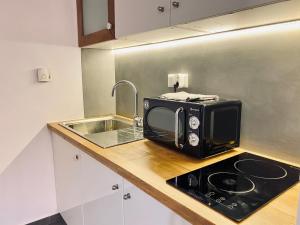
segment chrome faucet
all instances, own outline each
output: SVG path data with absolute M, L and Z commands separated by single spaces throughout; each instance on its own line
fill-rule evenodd
M 138 92 L 135 86 L 132 82 L 126 80 L 123 80 L 119 81 L 113 86 L 112 91 L 112 96 L 113 98 L 117 87 L 122 84 L 127 84 L 132 87 L 132 88 L 134 92 L 135 99 L 134 100 L 134 115 L 133 117 L 134 121 L 134 125 L 137 126 L 141 127 L 143 123 L 142 122 L 143 118 L 138 115 Z

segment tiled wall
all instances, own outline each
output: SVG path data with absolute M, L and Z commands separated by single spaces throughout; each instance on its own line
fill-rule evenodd
M 147 49 L 124 53 L 116 53 L 115 59 L 116 69 L 116 80 L 126 79 L 135 83 L 138 89 L 140 98 L 139 104 L 140 113 L 142 113 L 142 97 L 156 96 L 172 90 L 167 88 L 167 73 L 187 72 L 190 76 L 190 87 L 187 91 L 195 93 L 217 94 L 223 97 L 241 99 L 243 103 L 242 126 L 242 147 L 288 160 L 300 163 L 300 50 L 300 30 L 291 31 L 275 31 L 267 33 L 255 33 L 212 39 L 193 44 L 169 48 Z M 125 87 L 120 87 L 117 94 L 117 113 L 126 116 L 131 116 L 133 112 L 133 100 L 130 90 Z

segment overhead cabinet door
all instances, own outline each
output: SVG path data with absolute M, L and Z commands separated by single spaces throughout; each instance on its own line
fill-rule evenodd
M 206 6 L 202 6 L 205 4 L 211 4 L 210 1 L 212 0 L 171 0 L 171 25 L 175 25 L 185 23 L 192 21 L 194 21 L 207 16 L 209 12 L 204 12 L 206 11 L 202 8 Z
M 126 36 L 130 34 L 138 33 L 169 26 L 170 24 L 170 0 L 115 0 L 115 12 L 116 34 L 117 38 Z
M 227 1 L 221 0 L 171 0 L 171 25 L 181 24 L 201 19 L 229 13 L 263 5 L 275 2 L 277 1 L 272 0 L 225 0 Z
M 107 24 L 109 23 L 108 18 L 108 1 L 106 0 L 82 0 L 83 20 L 83 27 L 84 35 L 88 35 L 92 33 L 94 33 L 107 28 Z
M 84 46 L 115 39 L 114 20 L 114 0 L 76 0 L 77 4 L 77 12 L 78 32 L 78 36 L 79 46 Z

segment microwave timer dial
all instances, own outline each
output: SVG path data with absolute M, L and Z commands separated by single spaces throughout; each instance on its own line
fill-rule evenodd
M 189 118 L 189 125 L 191 129 L 198 129 L 199 125 L 200 127 L 200 122 L 198 118 L 194 116 L 193 116 Z
M 190 145 L 195 147 L 198 146 L 199 142 L 199 138 L 195 133 L 191 133 L 190 135 L 189 133 L 189 139 L 188 137 L 189 143 Z

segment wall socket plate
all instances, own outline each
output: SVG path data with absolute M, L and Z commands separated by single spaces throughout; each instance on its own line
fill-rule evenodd
M 48 82 L 52 81 L 52 77 L 48 69 L 46 68 L 38 68 L 37 71 L 37 81 L 40 82 Z
M 168 87 L 174 87 L 174 86 L 178 80 L 177 74 L 168 74 Z
M 174 86 L 178 81 L 179 85 L 178 88 L 188 88 L 188 74 L 186 73 L 179 73 L 177 74 L 168 74 L 168 87 L 174 87 Z

